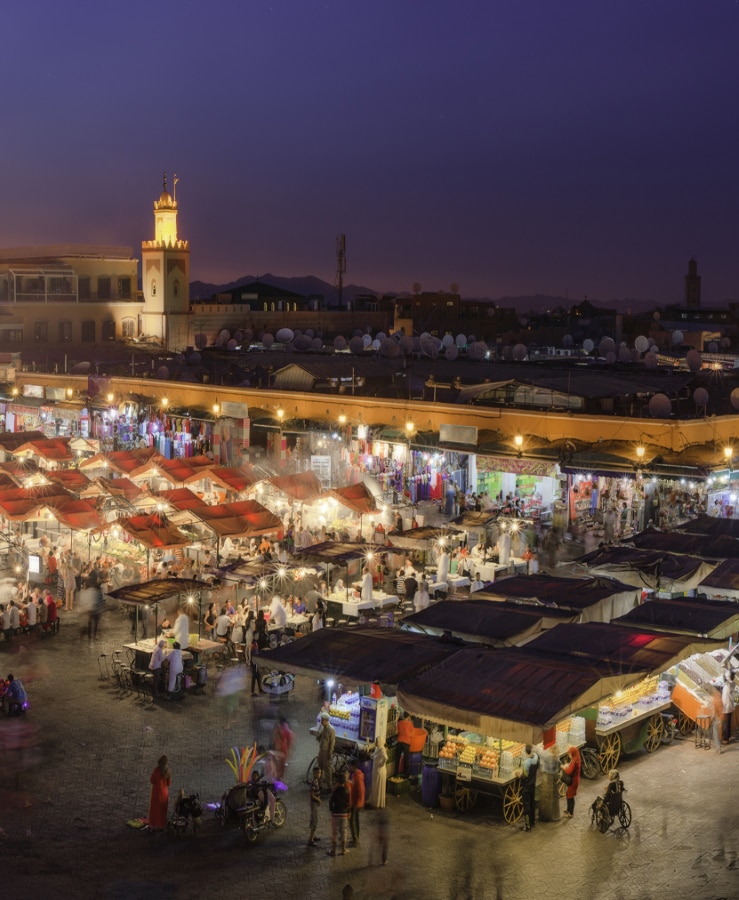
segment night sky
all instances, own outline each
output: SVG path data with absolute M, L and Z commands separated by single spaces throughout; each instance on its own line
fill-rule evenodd
M 314 275 L 334 281 L 336 234 L 347 233 L 347 281 L 378 290 L 447 289 L 456 281 L 465 297 L 544 293 L 601 299 L 638 298 L 662 303 L 681 301 L 689 256 L 698 258 L 705 306 L 739 298 L 739 193 L 737 175 L 739 159 L 739 5 L 733 0 L 562 0 L 343 0 L 203 0 L 104 2 L 97 0 L 27 0 L 4 5 L 2 23 L 2 206 L 0 247 L 55 243 L 104 243 L 134 247 L 153 235 L 152 203 L 161 190 L 161 172 L 178 172 L 180 236 L 191 240 L 192 278 L 222 283 L 247 274 Z

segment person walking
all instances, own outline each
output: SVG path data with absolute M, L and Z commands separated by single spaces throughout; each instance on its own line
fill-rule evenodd
M 524 823 L 523 830 L 529 832 L 535 827 L 535 791 L 539 760 L 538 754 L 533 749 L 531 744 L 525 744 L 524 755 L 522 766 L 522 796 L 524 811 Z
M 334 728 L 330 723 L 329 713 L 324 710 L 320 716 L 321 723 L 317 735 L 319 746 L 317 761 L 317 765 L 321 769 L 323 790 L 328 793 L 332 788 L 331 777 L 333 769 L 332 765 L 332 761 L 335 745 L 336 736 Z
M 312 778 L 309 791 L 309 808 L 310 812 L 308 846 L 313 847 L 321 840 L 315 835 L 318 827 L 320 807 L 322 803 L 321 794 L 321 770 L 319 766 L 314 766 L 312 772 Z
M 580 783 L 581 765 L 581 758 L 578 748 L 572 746 L 568 748 L 567 756 L 562 771 L 562 778 L 567 787 L 566 796 L 566 802 L 567 806 L 565 814 L 568 818 L 572 818 L 574 814 L 575 800 Z
M 735 703 L 733 699 L 734 675 L 734 671 L 726 670 L 724 677 L 724 682 L 722 688 L 723 731 L 722 738 L 722 744 L 728 744 L 732 739 L 732 718 L 735 707 Z
M 364 774 L 356 759 L 352 759 L 349 763 L 350 781 L 350 801 L 351 805 L 350 822 L 351 837 L 352 839 L 350 846 L 360 847 L 360 811 L 364 808 L 366 795 L 365 782 Z
M 151 788 L 148 815 L 148 821 L 150 832 L 161 832 L 167 827 L 169 790 L 171 783 L 171 774 L 168 764 L 168 757 L 164 754 L 159 759 L 156 767 L 150 777 Z
M 340 773 L 336 777 L 329 802 L 329 807 L 332 817 L 331 840 L 331 848 L 328 852 L 328 856 L 336 856 L 337 840 L 341 842 L 341 854 L 346 855 L 349 851 L 347 847 L 347 826 L 350 813 L 350 796 L 346 774 Z

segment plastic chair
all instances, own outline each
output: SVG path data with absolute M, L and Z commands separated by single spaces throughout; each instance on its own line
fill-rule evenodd
M 103 652 L 98 655 L 99 680 L 106 681 L 109 679 L 110 675 L 108 667 L 108 653 Z

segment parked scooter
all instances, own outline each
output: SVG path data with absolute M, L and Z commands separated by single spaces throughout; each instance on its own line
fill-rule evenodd
M 237 822 L 244 833 L 247 841 L 254 842 L 260 833 L 274 827 L 278 828 L 286 824 L 287 810 L 285 804 L 278 794 L 286 789 L 285 785 L 277 781 L 270 781 L 262 779 L 259 773 L 254 771 L 250 783 L 240 783 L 235 785 L 224 794 L 216 811 L 216 816 L 223 826 Z

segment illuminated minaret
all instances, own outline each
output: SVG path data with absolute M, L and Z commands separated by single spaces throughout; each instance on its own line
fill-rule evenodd
M 701 305 L 701 278 L 697 272 L 697 262 L 695 258 L 691 258 L 688 265 L 688 273 L 685 277 L 685 305 L 689 308 L 699 308 Z
M 189 330 L 188 322 L 189 308 L 189 242 L 178 238 L 177 227 L 178 206 L 176 196 L 177 175 L 173 179 L 173 195 L 168 192 L 165 172 L 161 196 L 154 203 L 155 236 L 153 240 L 142 241 L 142 288 L 144 299 L 141 328 L 143 333 L 161 338 L 168 350 L 182 349 L 188 344 Z

